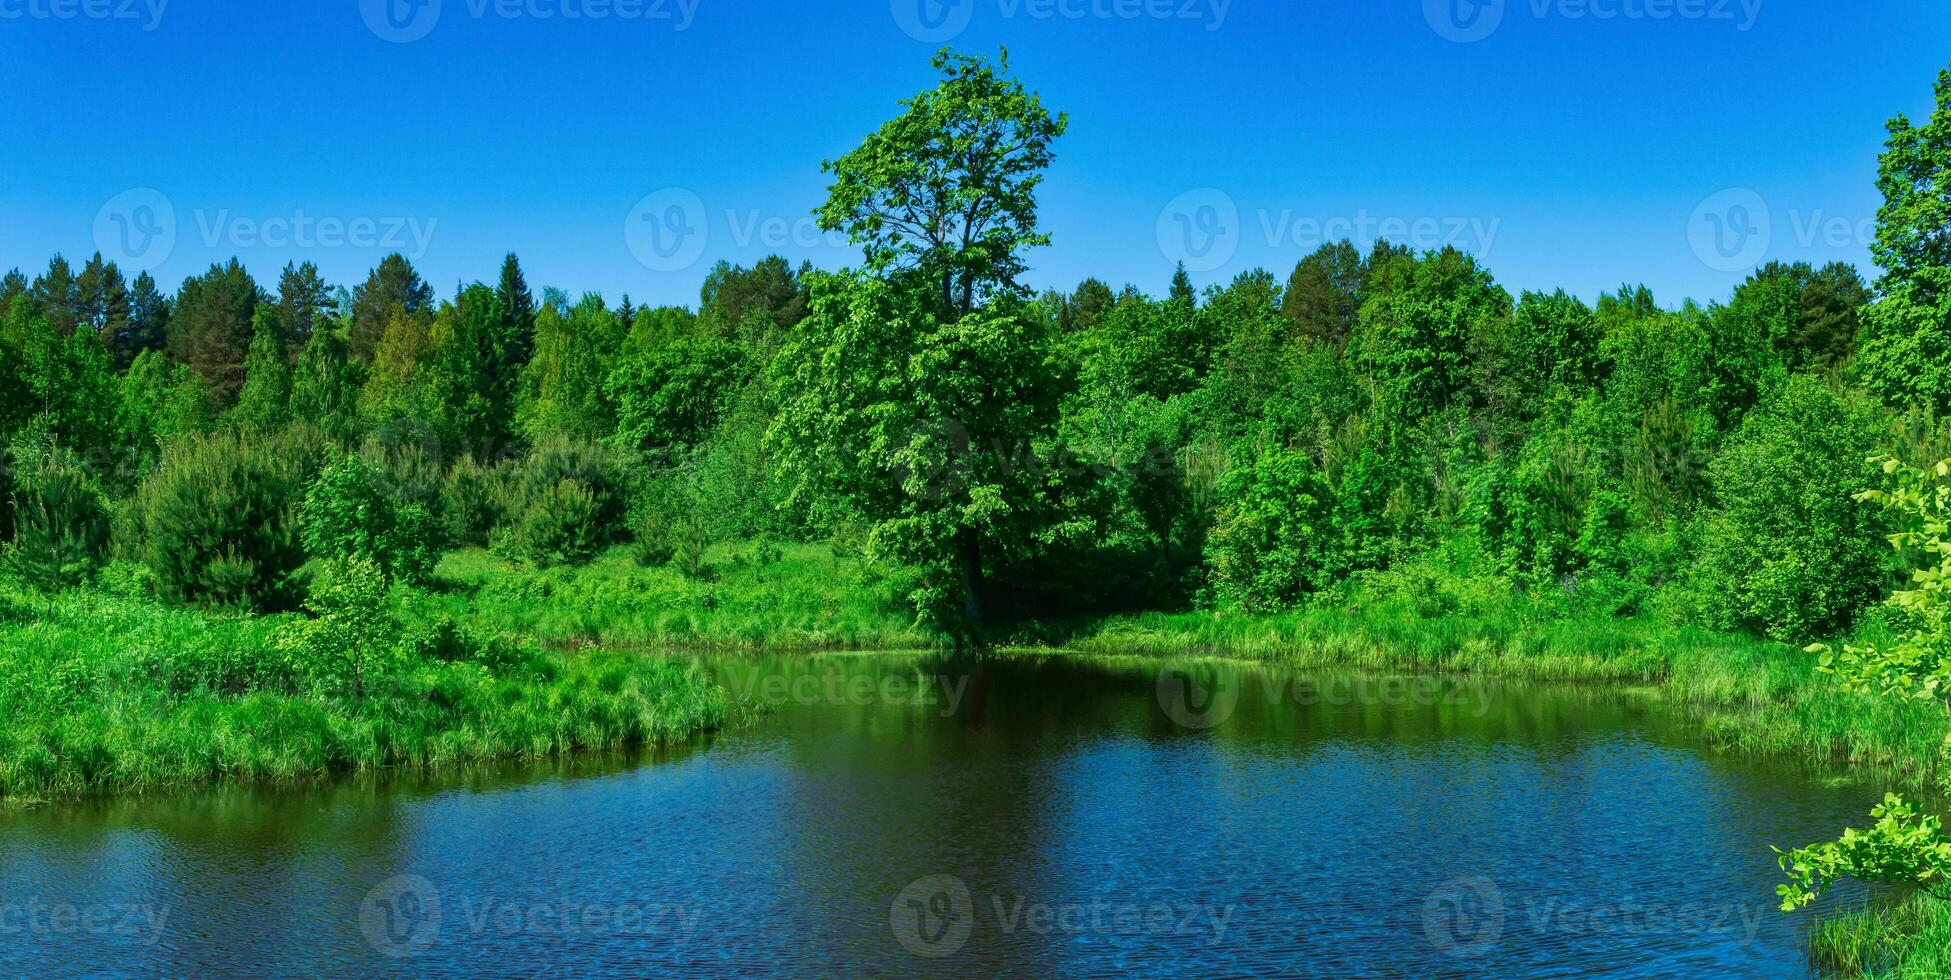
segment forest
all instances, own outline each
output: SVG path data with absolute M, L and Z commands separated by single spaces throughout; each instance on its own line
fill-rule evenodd
M 347 289 L 305 262 L 253 272 L 234 259 L 170 287 L 95 257 L 6 275 L 0 293 L 0 443 L 7 451 L 0 515 L 0 794 L 16 801 L 224 779 L 271 779 L 676 740 L 738 712 L 694 671 L 633 650 L 776 647 L 1238 651 L 1668 685 L 1738 744 L 1878 766 L 1916 798 L 1950 769 L 1951 389 L 1951 70 L 1940 76 L 1930 119 L 1891 118 L 1880 162 L 1874 270 L 1772 262 L 1706 305 L 1627 283 L 1589 304 L 1563 291 L 1511 293 L 1471 254 L 1337 241 L 1281 272 L 1256 269 L 1200 288 L 1181 266 L 1163 297 L 1093 278 L 1064 293 L 1023 286 L 1043 244 L 1036 194 L 1069 124 L 997 59 L 941 52 L 938 81 L 852 150 L 822 164 L 832 188 L 816 219 L 862 247 L 859 266 L 832 271 L 770 259 L 710 269 L 693 308 L 531 287 L 517 257 L 444 295 L 396 254 Z M 1870 829 L 1782 856 L 1791 908 L 1845 877 L 1950 891 L 1951 846 L 1929 809 L 1892 795 Z M 1923 898 L 1893 915 L 1942 958 L 1951 912 Z M 1896 919 L 1839 919 L 1824 936 L 1838 949 Z

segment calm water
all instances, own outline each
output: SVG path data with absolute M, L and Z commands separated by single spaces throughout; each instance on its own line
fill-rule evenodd
M 1024 660 L 961 670 L 918 659 L 839 656 L 722 661 L 716 669 L 732 690 L 778 705 L 758 723 L 679 753 L 277 794 L 238 791 L 0 815 L 0 975 L 642 975 L 656 972 L 1107 976 L 1128 973 L 1349 975 L 1804 975 L 1803 917 L 1774 912 L 1772 845 L 1821 840 L 1868 811 L 1869 787 L 1823 785 L 1804 772 L 1715 755 L 1655 704 L 1570 689 L 1217 669 Z

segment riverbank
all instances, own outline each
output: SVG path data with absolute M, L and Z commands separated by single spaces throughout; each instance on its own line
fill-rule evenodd
M 422 630 L 375 662 L 374 672 L 355 694 L 306 672 L 277 641 L 279 628 L 297 618 L 238 616 L 169 607 L 146 598 L 103 591 L 74 591 L 52 598 L 22 595 L 0 583 L 0 805 L 16 806 L 89 794 L 138 792 L 220 781 L 288 783 L 340 774 L 500 759 L 532 759 L 582 750 L 666 744 L 723 723 L 729 707 L 725 693 L 692 666 L 616 653 L 548 654 L 530 645 L 478 640 L 446 629 Z
M 1483 674 L 1531 680 L 1642 686 L 1698 711 L 1711 737 L 1731 750 L 1802 756 L 1876 774 L 1898 786 L 1927 786 L 1951 764 L 1951 716 L 1939 708 L 1847 694 L 1815 671 L 1814 657 L 1784 643 L 1682 626 L 1648 614 L 1624 616 L 1564 596 L 1528 596 L 1495 579 L 1432 578 L 1425 573 L 1409 589 L 1388 578 L 1357 581 L 1345 594 L 1304 609 L 1264 615 L 1204 612 L 1126 614 L 1051 623 L 1003 623 L 994 630 L 999 646 L 1113 655 L 1222 657 L 1303 667 L 1337 667 L 1399 672 Z M 489 632 L 527 636 L 554 648 L 605 647 L 643 651 L 780 650 L 913 650 L 943 647 L 943 639 L 918 626 L 903 602 L 909 580 L 819 545 L 788 545 L 773 554 L 751 543 L 713 548 L 706 573 L 689 577 L 670 567 L 645 568 L 619 548 L 582 567 L 537 570 L 476 550 L 450 552 L 436 571 L 441 588 L 414 597 L 413 616 L 450 616 Z

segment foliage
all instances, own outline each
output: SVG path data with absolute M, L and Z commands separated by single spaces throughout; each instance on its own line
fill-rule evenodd
M 398 669 L 402 628 L 388 599 L 388 576 L 377 562 L 366 556 L 332 556 L 316 579 L 304 606 L 313 616 L 281 626 L 272 641 L 294 674 L 309 678 L 321 693 L 340 694 L 363 700 L 373 679 Z
M 658 451 L 688 448 L 706 439 L 747 374 L 746 354 L 738 343 L 711 337 L 683 337 L 647 347 L 640 344 L 629 344 L 622 362 L 605 381 L 610 401 L 616 406 L 615 444 L 628 451 Z
M 1881 527 L 1874 515 L 1852 505 L 1849 497 L 1871 472 L 1865 463 L 1876 435 L 1868 409 L 1816 379 L 1804 376 L 1793 379 L 1780 395 L 1747 420 L 1714 462 L 1710 476 L 1720 505 L 1709 515 L 1701 570 L 1734 624 L 1754 627 L 1785 641 L 1804 642 L 1842 628 L 1887 580 L 1887 560 L 1875 541 Z
M 301 514 L 302 540 L 309 556 L 331 562 L 368 562 L 392 579 L 411 584 L 424 583 L 438 559 L 437 542 L 428 510 L 417 504 L 407 504 L 384 492 L 379 475 L 362 456 L 347 454 L 327 466 L 307 485 Z
M 1047 526 L 1056 475 L 1036 459 L 1039 441 L 1054 433 L 1058 393 L 1055 366 L 1032 321 L 1019 305 L 1001 302 L 943 324 L 886 281 L 841 274 L 814 278 L 812 312 L 781 355 L 781 409 L 771 435 L 783 477 L 791 488 L 789 502 L 829 520 L 854 512 L 876 522 L 870 539 L 876 555 L 960 575 L 956 587 L 941 581 L 920 601 L 935 609 L 959 599 L 966 622 L 980 624 L 984 551 L 1019 542 Z
M 253 324 L 257 305 L 264 299 L 258 285 L 234 258 L 227 264 L 214 264 L 204 275 L 187 279 L 177 292 L 167 327 L 168 349 L 175 359 L 187 365 L 202 378 L 219 407 L 230 407 L 244 383 L 248 350 L 255 336 Z
M 499 504 L 500 491 L 499 476 L 495 471 L 478 463 L 472 455 L 464 455 L 445 471 L 439 486 L 437 516 L 443 539 L 451 544 L 463 546 L 481 546 L 487 544 L 489 533 L 504 517 Z
M 245 379 L 236 405 L 227 415 L 227 421 L 247 433 L 263 434 L 282 428 L 291 420 L 292 372 L 289 363 L 282 325 L 275 310 L 267 306 L 259 308 L 254 318 L 254 336 L 246 358 Z
M 1009 76 L 1006 52 L 993 67 L 983 59 L 942 50 L 931 63 L 943 78 L 935 88 L 902 102 L 903 114 L 885 123 L 858 148 L 822 167 L 835 177 L 826 202 L 816 211 L 822 230 L 844 232 L 865 250 L 869 270 L 877 275 L 902 270 L 914 274 L 936 316 L 947 321 L 968 313 L 992 295 L 1012 292 L 1024 265 L 1022 253 L 1049 240 L 1037 227 L 1036 191 L 1053 157 L 1051 145 L 1067 131 L 1068 117 L 1048 113 L 1039 97 Z
M 513 527 L 513 543 L 516 553 L 542 567 L 585 563 L 597 554 L 613 532 L 602 523 L 603 506 L 596 494 L 574 479 L 565 478 L 538 493 Z
M 1822 655 L 1818 670 L 1837 677 L 1846 691 L 1951 704 L 1951 539 L 1951 460 L 1941 461 L 1929 470 L 1910 467 L 1891 457 L 1872 459 L 1884 475 L 1888 489 L 1869 489 L 1855 495 L 1858 501 L 1874 503 L 1900 521 L 1899 529 L 1888 537 L 1900 555 L 1917 556 L 1925 565 L 1910 572 L 1913 588 L 1894 592 L 1885 603 L 1900 615 L 1901 631 L 1892 643 L 1877 645 L 1845 645 L 1840 654 L 1827 644 L 1813 644 L 1808 651 Z
M 138 495 L 146 560 L 155 575 L 158 593 L 169 601 L 251 609 L 288 608 L 300 593 L 297 574 L 306 561 L 298 523 L 305 486 L 323 460 L 323 439 L 315 430 L 297 428 L 265 439 L 228 433 L 186 437 L 168 447 L 157 470 L 142 485 Z
M 109 536 L 108 508 L 101 492 L 76 456 L 56 442 L 46 416 L 15 439 L 12 449 L 12 547 L 5 552 L 5 565 L 27 583 L 47 593 L 86 582 L 103 559 Z
M 1254 611 L 1267 611 L 1290 606 L 1330 585 L 1340 565 L 1330 551 L 1337 537 L 1332 530 L 1331 490 L 1314 460 L 1296 450 L 1280 449 L 1248 454 L 1248 458 L 1220 482 L 1222 504 L 1208 546 L 1216 597 L 1222 605 Z
M 1831 883 L 1844 879 L 1912 885 L 1941 900 L 1951 901 L 1951 837 L 1946 836 L 1938 818 L 1922 813 L 1895 794 L 1887 794 L 1883 803 L 1873 808 L 1870 815 L 1876 822 L 1865 832 L 1847 828 L 1838 840 L 1780 853 L 1779 864 L 1792 881 L 1777 886 L 1784 912 L 1794 911 L 1815 901 Z
M 1877 285 L 1881 297 L 1866 310 L 1859 366 L 1866 383 L 1892 404 L 1926 400 L 1940 408 L 1951 407 L 1951 245 L 1942 231 L 1951 221 L 1951 71 L 1940 72 L 1935 88 L 1936 105 L 1929 121 L 1919 126 L 1900 113 L 1888 122 L 1889 138 L 1879 162 L 1878 184 L 1884 198 L 1871 251 L 1884 275 Z

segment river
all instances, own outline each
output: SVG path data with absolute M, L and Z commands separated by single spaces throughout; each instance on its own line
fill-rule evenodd
M 756 719 L 677 750 L 277 791 L 236 788 L 0 813 L 0 973 L 28 976 L 400 976 L 728 974 L 1113 976 L 1126 974 L 1804 976 L 1807 916 L 1775 912 L 1772 845 L 1828 840 L 1874 802 L 1871 787 L 1826 781 L 1800 766 L 1727 756 L 1704 744 L 1691 723 L 1649 695 L 1462 679 L 1393 678 L 1215 665 L 1025 657 L 957 667 L 928 657 L 833 655 L 704 659 L 733 694 L 770 706 Z

